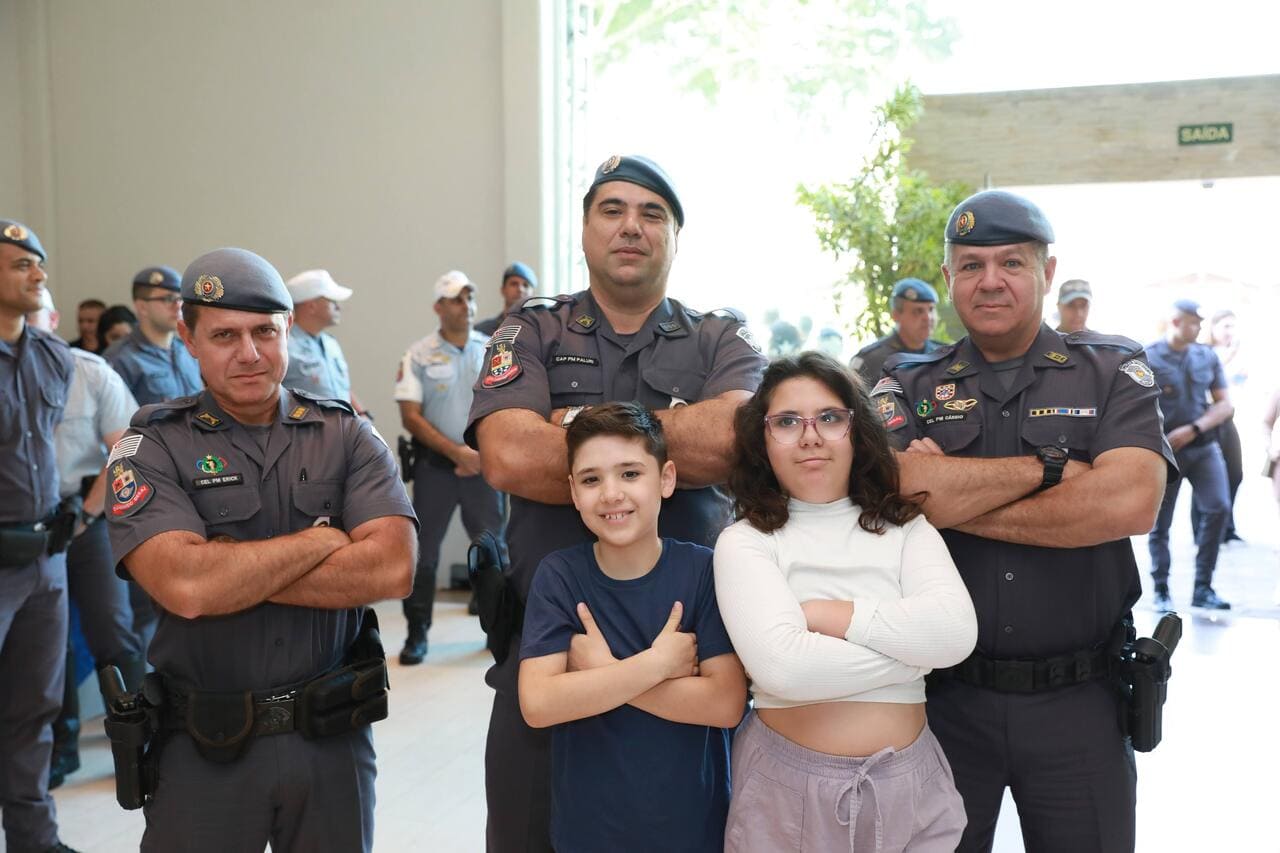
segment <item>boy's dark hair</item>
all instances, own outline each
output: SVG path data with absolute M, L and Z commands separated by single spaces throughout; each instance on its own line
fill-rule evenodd
M 598 406 L 593 406 L 580 412 L 567 429 L 568 464 L 571 470 L 578 450 L 587 440 L 602 436 L 614 436 L 642 441 L 646 451 L 657 460 L 660 468 L 665 464 L 668 458 L 666 442 L 661 421 L 643 405 L 633 402 L 613 402 Z
M 764 420 L 774 391 L 784 381 L 798 377 L 810 377 L 830 389 L 853 414 L 848 438 L 855 452 L 850 473 L 849 498 L 862 509 L 858 524 L 869 532 L 882 533 L 886 523 L 903 524 L 922 513 L 919 504 L 927 493 L 907 497 L 899 494 L 898 466 L 881 421 L 875 414 L 865 391 L 854 375 L 825 353 L 811 351 L 773 361 L 766 370 L 758 390 L 751 399 L 737 410 L 734 421 L 736 458 L 727 483 L 734 497 L 735 517 L 746 519 L 752 526 L 765 533 L 780 529 L 788 519 L 788 500 L 771 467 L 766 448 L 766 426 Z

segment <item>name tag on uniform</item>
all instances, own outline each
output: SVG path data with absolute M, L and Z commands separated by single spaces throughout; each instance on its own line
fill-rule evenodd
M 203 489 L 222 486 L 243 484 L 244 479 L 242 473 L 234 473 L 193 479 L 193 487 L 196 489 Z
M 569 354 L 559 354 L 553 357 L 552 362 L 554 365 L 565 364 L 576 364 L 590 366 L 598 366 L 599 362 L 596 358 L 588 356 Z

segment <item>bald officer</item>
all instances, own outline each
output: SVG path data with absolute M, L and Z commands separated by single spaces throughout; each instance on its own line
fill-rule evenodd
M 984 191 L 965 200 L 953 211 L 947 226 L 943 275 L 967 336 L 930 354 L 894 356 L 872 398 L 901 455 L 903 493 L 927 492 L 925 514 L 942 533 L 974 601 L 979 623 L 977 650 L 967 661 L 929 677 L 928 718 L 949 759 L 969 819 L 959 850 L 989 851 L 1005 787 L 1016 801 L 1026 849 L 1040 851 L 1128 851 L 1134 848 L 1135 768 L 1109 666 L 1124 640 L 1131 607 L 1141 591 L 1129 537 L 1150 530 L 1174 458 L 1164 437 L 1156 385 L 1139 345 L 1128 339 L 1089 332 L 1062 335 L 1043 324 L 1042 311 L 1057 262 L 1047 249 L 1055 236 L 1044 214 L 1027 199 L 1002 191 Z
M 500 291 L 504 304 L 503 309 L 492 318 L 478 322 L 474 325 L 475 331 L 487 336 L 492 335 L 506 315 L 516 310 L 527 299 L 533 295 L 537 288 L 537 278 L 531 267 L 516 260 L 503 273 Z
M 671 455 L 678 467 L 681 487 L 663 505 L 659 525 L 661 535 L 710 546 L 729 519 L 727 498 L 714 486 L 726 480 L 731 457 L 733 414 L 757 386 L 766 363 L 739 314 L 729 310 L 699 313 L 666 296 L 668 277 L 685 214 L 670 178 L 655 162 L 639 156 L 613 156 L 600 166 L 583 201 L 582 243 L 589 275 L 590 289 L 575 294 L 528 300 L 491 337 L 471 412 L 467 438 L 479 450 L 484 473 L 491 485 L 512 495 L 508 534 L 514 584 L 523 601 L 538 563 L 552 551 L 592 539 L 570 502 L 564 427 L 583 407 L 619 400 L 638 401 L 655 410 L 664 425 Z M 496 692 L 486 751 L 489 851 L 549 850 L 549 731 L 529 729 L 521 716 L 516 695 L 517 653 L 512 652 L 486 676 Z
M 107 348 L 103 356 L 121 376 L 139 404 L 146 405 L 197 393 L 204 385 L 195 362 L 176 334 L 182 297 L 179 291 L 179 275 L 169 266 L 145 267 L 135 275 L 132 286 L 133 302 L 138 324 L 130 335 Z
M 382 658 L 364 604 L 409 593 L 414 559 L 414 516 L 390 452 L 371 426 L 343 403 L 284 390 L 291 302 L 282 279 L 266 260 L 241 249 L 219 249 L 195 259 L 183 275 L 183 340 L 209 382 L 201 394 L 142 409 L 107 461 L 113 494 L 108 512 L 113 553 L 164 610 L 148 657 L 165 682 L 164 728 L 158 787 L 145 807 L 144 851 L 171 851 L 286 850 L 371 850 L 375 767 L 369 720 L 385 716 L 385 697 L 339 701 L 331 676 Z M 382 678 L 370 676 L 361 683 L 382 686 Z
M 303 271 L 285 283 L 294 304 L 294 323 L 289 334 L 289 366 L 284 382 L 286 388 L 299 390 L 314 396 L 350 402 L 359 415 L 365 413 L 352 393 L 348 366 L 339 342 L 324 330 L 341 323 L 341 304 L 352 296 L 352 290 L 337 283 L 326 269 Z
M 53 543 L 49 528 L 59 508 L 59 483 L 54 436 L 64 412 L 74 369 L 70 348 L 60 339 L 25 323 L 25 314 L 41 309 L 46 254 L 36 234 L 20 223 L 0 219 L 0 495 L 0 632 L 0 794 L 0 807 L 7 850 L 15 852 L 71 850 L 59 842 L 54 803 L 47 788 L 52 742 L 51 722 L 57 717 L 63 692 L 68 623 L 65 542 Z
M 930 337 L 937 324 L 937 293 L 929 284 L 918 278 L 904 278 L 896 283 L 891 294 L 891 318 L 895 325 L 894 331 L 860 350 L 850 362 L 850 366 L 861 378 L 865 388 L 871 388 L 879 379 L 886 360 L 898 352 L 921 353 L 931 352 L 945 344 Z

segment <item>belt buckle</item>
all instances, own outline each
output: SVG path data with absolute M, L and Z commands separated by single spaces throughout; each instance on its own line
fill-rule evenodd
M 270 696 L 264 699 L 254 701 L 254 714 L 253 733 L 259 736 L 285 733 L 296 730 L 295 714 L 296 710 L 295 701 L 298 691 L 292 690 Z
M 993 679 L 995 689 L 1001 692 L 1010 692 L 1017 693 L 1032 692 L 1034 688 L 1034 663 L 1030 661 L 1007 660 L 995 662 L 993 669 Z

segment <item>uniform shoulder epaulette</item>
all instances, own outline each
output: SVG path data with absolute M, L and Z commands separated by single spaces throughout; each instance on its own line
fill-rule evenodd
M 706 313 L 706 316 L 715 317 L 741 323 L 746 323 L 746 316 L 740 311 L 731 307 L 722 307 L 713 310 Z
M 1120 335 L 1105 334 L 1088 330 L 1067 334 L 1063 340 L 1069 345 L 1100 346 L 1118 348 L 1130 353 L 1136 353 L 1142 349 L 1142 345 L 1130 338 Z
M 572 303 L 575 298 L 572 294 L 559 294 L 553 297 L 549 296 L 536 296 L 526 299 L 520 306 L 519 310 L 540 309 L 552 309 L 562 305 Z
M 295 396 L 315 403 L 324 408 L 339 409 L 344 410 L 354 415 L 357 413 L 349 402 L 340 399 L 324 397 L 307 392 L 290 388 L 289 392 Z
M 889 356 L 885 363 L 885 369 L 910 368 L 920 365 L 934 363 L 952 354 L 954 347 L 952 343 L 929 352 L 923 353 L 899 352 Z
M 130 422 L 130 426 L 144 426 L 157 421 L 164 420 L 177 414 L 195 408 L 199 398 L 195 396 L 185 396 L 153 404 L 142 406 L 134 415 Z
M 863 347 L 855 353 L 855 357 L 860 357 L 871 353 L 880 348 L 885 344 L 886 338 L 879 338 Z

